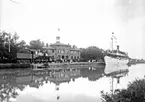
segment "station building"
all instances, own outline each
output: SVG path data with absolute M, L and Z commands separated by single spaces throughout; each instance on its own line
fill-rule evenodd
M 60 38 L 58 35 L 56 38 L 56 42 L 47 46 L 48 47 L 44 47 L 45 52 L 49 55 L 47 56 L 51 56 L 53 60 L 57 60 L 68 61 L 78 61 L 80 58 L 80 49 L 73 45 L 74 46 L 72 46 L 68 44 L 64 44 L 60 42 Z

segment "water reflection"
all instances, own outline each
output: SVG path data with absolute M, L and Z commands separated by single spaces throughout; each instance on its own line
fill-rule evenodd
M 95 82 L 101 78 L 106 77 L 111 77 L 113 80 L 114 78 L 118 80 L 117 82 L 119 83 L 119 79 L 124 76 L 128 73 L 128 71 L 120 72 L 121 73 L 105 74 L 105 71 L 104 73 L 105 66 L 100 68 L 95 67 L 85 68 L 80 68 L 62 69 L 51 70 L 45 69 L 35 69 L 17 70 L 1 70 L 0 75 L 0 96 L 1 102 L 5 101 L 9 102 L 13 99 L 14 100 L 18 96 L 20 91 L 23 91 L 26 87 L 35 88 L 39 90 L 40 87 L 49 83 L 51 84 L 51 83 L 55 84 L 55 89 L 57 93 L 56 98 L 58 101 L 60 98 L 60 97 L 58 93 L 59 91 L 60 86 L 62 83 L 66 83 L 75 82 L 78 78 L 82 78 L 86 79 L 91 82 Z M 113 84 L 112 85 L 112 91 L 113 89 Z M 113 81 L 111 82 L 113 83 Z

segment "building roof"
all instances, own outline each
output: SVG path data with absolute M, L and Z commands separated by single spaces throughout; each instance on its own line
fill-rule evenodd
M 53 47 L 49 46 L 47 47 L 42 47 L 45 49 L 56 49 Z
M 50 45 L 51 46 L 61 46 L 72 47 L 70 45 L 57 42 Z
M 28 49 L 21 49 L 17 52 L 20 53 L 24 53 L 31 54 L 31 51 Z
M 75 50 L 80 51 L 80 49 L 78 48 L 73 48 L 70 50 L 74 50 L 77 51 Z

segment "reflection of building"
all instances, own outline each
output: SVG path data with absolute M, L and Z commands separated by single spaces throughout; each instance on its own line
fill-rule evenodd
M 55 72 L 51 74 L 51 79 L 49 79 L 49 81 L 55 83 L 57 85 L 61 84 L 62 83 L 67 83 L 65 82 L 69 83 L 71 80 L 72 79 L 79 77 L 80 77 L 80 70 L 74 69 L 64 69 L 66 70 L 56 71 Z
M 70 47 L 72 46 L 68 44 L 64 44 L 60 43 L 60 37 L 56 37 L 56 42 L 57 43 L 51 44 L 48 46 L 44 48 L 46 52 L 47 52 L 50 57 L 51 55 L 54 60 L 65 60 L 63 61 L 72 60 L 79 60 L 80 58 L 80 51 L 76 46 Z

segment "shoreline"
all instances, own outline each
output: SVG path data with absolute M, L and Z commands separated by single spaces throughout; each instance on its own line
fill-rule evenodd
M 0 63 L 0 69 L 9 69 L 22 68 L 20 69 L 27 68 L 31 68 L 33 66 L 31 64 L 27 64 L 13 63 Z
M 81 68 L 86 67 L 84 68 L 89 67 L 96 67 L 105 66 L 105 62 L 75 62 L 73 63 L 43 63 L 37 64 L 31 63 L 27 64 L 13 63 L 0 63 L 0 69 L 10 69 L 21 68 L 19 69 L 28 68 L 46 68 L 50 69 L 59 68 L 78 68 L 76 67 Z
M 49 63 L 45 65 L 46 64 L 34 64 L 32 65 L 34 69 L 35 68 L 47 68 L 51 69 L 60 68 L 81 68 L 86 67 L 84 68 L 89 67 L 87 68 L 92 67 L 96 67 L 105 66 L 105 63 L 103 62 L 74 62 L 72 63 Z
M 38 63 L 36 64 L 32 63 L 28 63 L 24 64 L 23 62 L 23 64 L 19 63 L 0 63 L 0 69 L 10 69 L 21 68 L 19 69 L 28 68 L 51 68 L 49 69 L 54 68 L 52 69 L 57 68 L 70 68 L 68 67 L 73 68 L 73 67 L 76 68 L 81 68 L 86 67 L 84 68 L 89 67 L 98 67 L 107 65 L 104 63 L 106 62 L 77 62 L 69 63 L 63 62 L 65 63 Z M 126 65 L 132 66 L 130 65 L 145 64 L 145 62 L 139 62 L 131 61 Z

